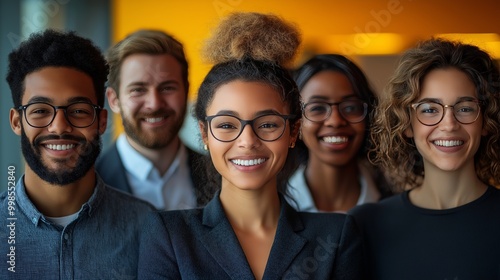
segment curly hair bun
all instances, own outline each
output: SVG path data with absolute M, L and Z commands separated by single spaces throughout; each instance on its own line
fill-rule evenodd
M 216 64 L 234 60 L 239 60 L 250 57 L 256 60 L 271 61 L 283 66 L 287 66 L 292 63 L 301 42 L 300 33 L 298 29 L 294 24 L 290 23 L 275 15 L 249 12 L 234 13 L 223 19 L 213 32 L 212 37 L 207 40 L 203 49 L 203 57 L 210 63 Z

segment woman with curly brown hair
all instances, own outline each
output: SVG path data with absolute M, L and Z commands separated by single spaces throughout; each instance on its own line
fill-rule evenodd
M 387 171 L 401 194 L 376 204 L 359 206 L 352 211 L 366 241 L 367 258 L 372 279 L 500 279 L 500 191 L 489 184 L 498 184 L 500 180 L 500 83 L 498 66 L 487 53 L 475 46 L 441 39 L 431 39 L 406 52 L 389 84 L 387 92 L 376 111 L 372 133 L 372 137 L 377 146 L 371 153 L 373 162 Z
M 201 84 L 194 113 L 198 121 L 203 141 L 210 156 L 208 175 L 214 178 L 206 185 L 216 186 L 219 190 L 205 208 L 189 210 L 165 212 L 152 216 L 146 225 L 147 233 L 141 243 L 139 278 L 146 279 L 361 279 L 361 242 L 351 216 L 330 213 L 326 214 L 296 212 L 284 199 L 290 164 L 289 150 L 294 147 L 300 125 L 301 109 L 299 93 L 297 87 L 285 66 L 293 57 L 300 42 L 299 34 L 295 27 L 275 16 L 255 13 L 236 13 L 223 20 L 205 51 L 205 57 L 215 64 Z

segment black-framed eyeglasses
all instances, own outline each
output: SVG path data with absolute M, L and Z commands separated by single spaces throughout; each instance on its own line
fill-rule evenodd
M 315 122 L 322 122 L 326 120 L 331 116 L 332 112 L 332 107 L 337 105 L 340 114 L 347 122 L 352 123 L 358 123 L 364 120 L 367 114 L 368 104 L 360 100 L 345 100 L 345 101 L 333 103 L 316 101 L 303 104 L 303 113 L 304 117 L 310 121 Z
M 453 115 L 458 122 L 464 124 L 469 124 L 475 122 L 478 118 L 480 114 L 480 102 L 477 100 L 466 100 L 464 101 L 460 101 L 452 105 L 444 105 L 440 103 L 429 101 L 422 102 L 411 104 L 411 106 L 415 111 L 417 119 L 422 124 L 427 126 L 431 126 L 436 125 L 441 122 L 444 117 L 445 112 L 445 108 L 452 108 Z
M 56 115 L 57 110 L 60 109 L 64 111 L 65 118 L 72 127 L 82 128 L 89 127 L 95 122 L 98 111 L 102 109 L 100 106 L 85 102 L 78 102 L 63 106 L 54 106 L 48 103 L 42 102 L 36 102 L 25 105 L 21 105 L 16 109 L 24 111 L 24 115 L 27 122 L 30 126 L 37 128 L 43 128 L 49 126 L 53 121 Z
M 216 115 L 208 116 L 205 118 L 208 123 L 210 131 L 213 137 L 219 141 L 224 142 L 231 142 L 238 138 L 246 125 L 250 125 L 253 131 L 258 138 L 264 141 L 269 142 L 279 139 L 283 134 L 286 128 L 286 124 L 287 120 L 295 118 L 295 115 L 287 115 L 269 114 L 260 116 L 259 116 L 251 120 L 244 120 L 232 115 Z

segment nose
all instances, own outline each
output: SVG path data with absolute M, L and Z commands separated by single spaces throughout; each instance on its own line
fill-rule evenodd
M 156 90 L 153 90 L 150 94 L 146 95 L 145 106 L 146 108 L 151 110 L 153 111 L 158 109 L 164 106 L 165 104 L 165 102 L 161 93 Z
M 65 111 L 61 109 L 57 109 L 54 118 L 51 123 L 48 127 L 49 132 L 54 133 L 59 135 L 64 133 L 65 132 L 71 132 L 72 128 L 72 126 L 68 121 L 65 115 Z
M 443 118 L 439 124 L 439 127 L 442 129 L 440 130 L 449 131 L 455 130 L 459 127 L 459 123 L 456 119 L 454 115 L 454 108 L 452 107 L 446 107 L 444 110 L 443 114 L 444 114 Z
M 344 118 L 340 113 L 338 105 L 332 105 L 331 108 L 331 113 L 329 117 L 324 121 L 325 126 L 339 127 L 343 126 L 347 124 L 347 122 Z
M 250 149 L 256 147 L 260 141 L 260 140 L 257 136 L 253 130 L 251 124 L 246 124 L 243 128 L 242 132 L 241 133 L 236 140 L 238 144 L 238 147 Z

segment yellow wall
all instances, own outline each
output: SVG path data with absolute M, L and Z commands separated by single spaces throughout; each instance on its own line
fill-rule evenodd
M 440 0 L 302 0 L 130 0 L 114 0 L 113 5 L 113 41 L 117 41 L 139 28 L 155 28 L 167 31 L 184 43 L 190 66 L 190 78 L 191 84 L 190 99 L 194 98 L 197 88 L 209 67 L 201 62 L 199 52 L 203 40 L 209 36 L 210 29 L 216 24 L 221 17 L 232 11 L 255 11 L 276 13 L 297 24 L 303 32 L 304 46 L 308 52 L 340 52 L 351 56 L 398 53 L 420 40 L 439 33 L 493 33 L 497 41 L 500 33 L 500 25 L 496 19 L 500 16 L 500 4 L 495 0 L 478 1 L 460 0 L 456 1 Z M 500 45 L 491 44 L 500 52 Z
M 487 49 L 497 57 L 500 57 L 500 25 L 497 19 L 500 14 L 500 5 L 497 0 L 471 1 L 467 0 L 338 0 L 183 0 L 113 0 L 113 42 L 120 40 L 130 33 L 140 28 L 150 28 L 161 29 L 171 34 L 184 44 L 190 67 L 190 100 L 194 99 L 198 87 L 210 66 L 203 63 L 200 57 L 200 46 L 221 17 L 233 11 L 251 11 L 276 13 L 297 24 L 303 33 L 303 57 L 311 53 L 335 52 L 345 54 L 356 60 L 360 56 L 397 54 L 412 45 L 417 41 L 437 34 L 450 33 L 487 33 L 469 39 Z

